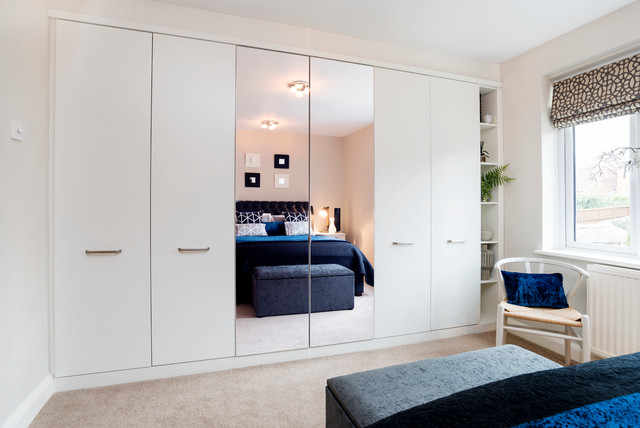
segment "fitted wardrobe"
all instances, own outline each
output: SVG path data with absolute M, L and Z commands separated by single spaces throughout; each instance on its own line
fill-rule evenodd
M 52 369 L 56 378 L 236 357 L 234 238 L 236 45 L 56 19 L 53 85 L 52 202 L 53 239 L 52 248 Z M 374 339 L 473 325 L 480 321 L 480 234 L 478 84 L 472 81 L 373 67 L 374 84 L 375 192 L 375 304 Z

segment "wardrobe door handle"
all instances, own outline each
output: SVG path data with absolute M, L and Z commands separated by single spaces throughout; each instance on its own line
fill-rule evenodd
M 121 253 L 122 253 L 122 249 L 118 249 L 114 250 L 85 250 L 86 255 L 101 255 L 108 254 L 117 255 Z
M 415 242 L 413 241 L 393 241 L 392 244 L 395 245 L 414 245 Z
M 447 243 L 451 243 L 456 244 L 466 243 L 466 240 L 449 240 L 451 239 L 447 240 Z
M 210 251 L 210 247 L 207 247 L 203 248 L 178 248 L 178 251 L 181 252 L 187 252 L 191 253 L 196 252 L 206 252 Z

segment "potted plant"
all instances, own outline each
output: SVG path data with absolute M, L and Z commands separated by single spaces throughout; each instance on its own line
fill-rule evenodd
M 492 197 L 491 193 L 492 189 L 499 186 L 514 180 L 516 179 L 509 177 L 504 174 L 504 172 L 509 165 L 510 164 L 505 164 L 494 168 L 481 175 L 481 201 L 486 202 L 490 201 Z

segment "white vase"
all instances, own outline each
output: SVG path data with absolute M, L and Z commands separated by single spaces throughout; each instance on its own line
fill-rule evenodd
M 335 219 L 336 218 L 332 217 L 330 219 L 330 223 L 329 230 L 328 228 L 329 233 L 336 233 L 337 231 L 335 224 Z
M 491 277 L 491 271 L 493 267 L 493 263 L 494 255 L 492 251 L 488 249 L 488 245 L 481 245 L 481 280 L 489 280 Z
M 481 231 L 481 240 L 484 241 L 490 241 L 493 237 L 493 233 L 492 229 L 486 228 L 482 228 Z

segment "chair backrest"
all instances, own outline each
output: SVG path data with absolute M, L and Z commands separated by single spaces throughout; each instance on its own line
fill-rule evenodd
M 576 272 L 577 276 L 576 280 L 570 288 L 565 287 L 565 291 L 568 302 L 571 306 L 573 298 L 582 284 L 582 280 L 589 277 L 589 273 L 580 267 L 564 262 L 549 259 L 520 257 L 508 258 L 500 260 L 494 265 L 497 274 L 499 285 L 499 299 L 502 300 L 505 298 L 506 294 L 502 272 L 503 266 L 509 264 L 524 263 L 525 268 L 524 273 L 553 273 L 558 271 L 550 270 L 545 271 L 545 266 L 552 266 L 559 267 Z M 511 269 L 504 269 L 509 271 Z

